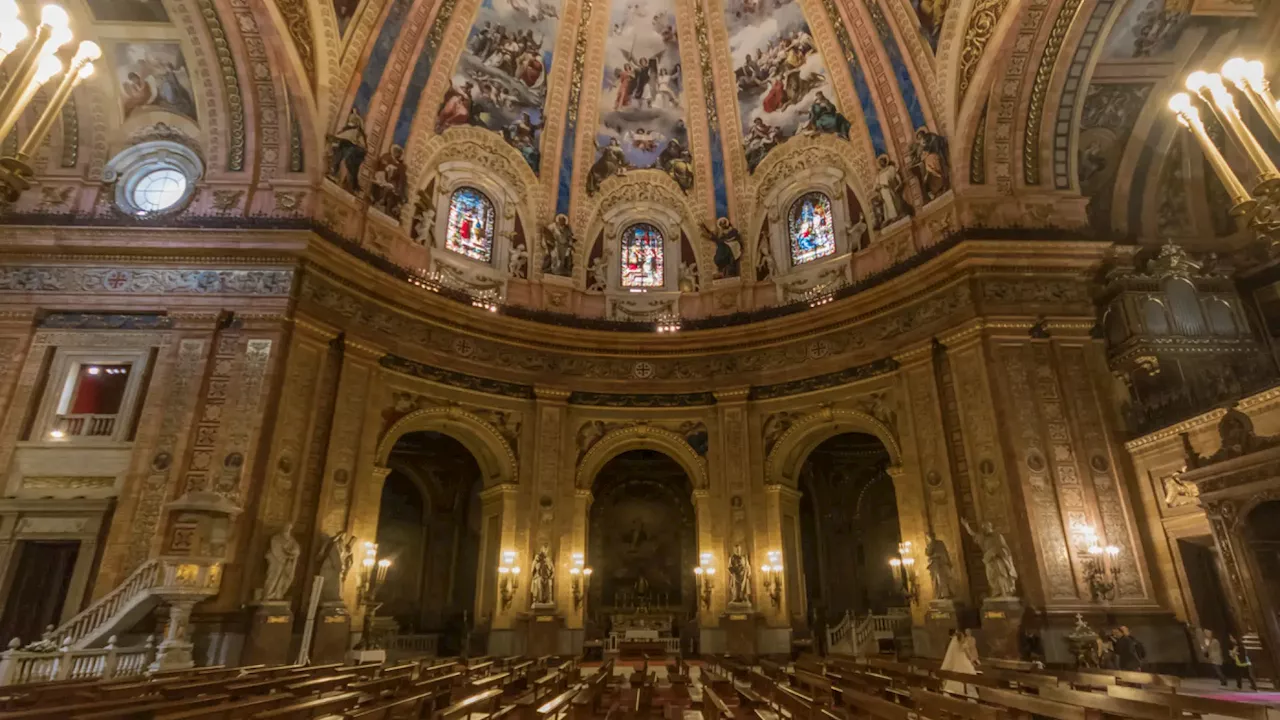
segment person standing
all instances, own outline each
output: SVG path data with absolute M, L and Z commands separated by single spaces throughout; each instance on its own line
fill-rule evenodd
M 1234 666 L 1237 689 L 1243 689 L 1243 679 L 1248 676 L 1252 691 L 1257 692 L 1258 690 L 1256 675 L 1245 647 L 1234 635 L 1229 635 L 1229 653 Z
M 1120 670 L 1137 671 L 1141 670 L 1142 657 L 1145 653 L 1140 642 L 1130 632 L 1128 626 L 1120 626 L 1114 640 L 1114 649 L 1117 656 L 1118 664 Z
M 1226 687 L 1227 685 L 1223 670 L 1223 655 L 1220 641 L 1214 637 L 1213 632 L 1204 628 L 1201 643 L 1202 660 L 1210 665 L 1221 686 Z
M 950 632 L 950 641 L 940 668 L 953 673 L 976 674 L 976 667 L 966 643 L 967 630 L 959 630 Z M 958 680 L 946 679 L 942 686 L 944 691 L 953 695 L 977 698 L 977 689 L 975 685 L 962 682 Z

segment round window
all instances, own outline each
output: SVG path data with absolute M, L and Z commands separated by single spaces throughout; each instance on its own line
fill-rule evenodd
M 169 209 L 181 202 L 187 189 L 188 179 L 178 170 L 170 168 L 160 168 L 147 173 L 137 181 L 134 186 L 131 200 L 140 213 L 158 213 Z

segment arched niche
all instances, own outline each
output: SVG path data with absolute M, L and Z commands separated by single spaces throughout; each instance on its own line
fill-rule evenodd
M 765 197 L 769 226 L 768 247 L 779 271 L 774 281 L 778 284 L 779 303 L 793 299 L 786 294 L 795 295 L 816 288 L 829 286 L 833 289 L 852 280 L 850 260 L 853 250 L 849 231 L 855 221 L 850 218 L 846 200 L 846 173 L 839 167 L 824 165 L 810 168 L 804 172 L 791 175 L 777 183 Z M 790 246 L 790 217 L 793 206 L 806 195 L 815 192 L 825 195 L 830 201 L 836 249 L 831 255 L 795 265 Z
M 405 434 L 418 431 L 434 431 L 450 436 L 462 444 L 475 458 L 480 469 L 484 489 L 517 482 L 518 478 L 517 462 L 514 451 L 498 430 L 478 416 L 456 407 L 420 409 L 407 414 L 392 425 L 379 441 L 375 457 L 375 466 L 385 467 L 391 452 L 398 440 Z
M 643 425 L 614 429 L 595 442 L 579 462 L 575 476 L 575 487 L 586 490 L 591 488 L 594 480 L 606 463 L 618 455 L 630 450 L 649 449 L 665 453 L 678 463 L 688 476 L 695 491 L 708 487 L 708 477 L 705 461 L 680 434 L 666 429 Z
M 617 293 L 632 295 L 634 289 L 622 287 L 622 259 L 621 247 L 624 233 L 632 226 L 640 224 L 652 225 L 660 231 L 664 239 L 663 258 L 663 284 L 659 287 L 634 291 L 648 293 L 678 292 L 679 268 L 681 261 L 681 219 L 677 210 L 657 202 L 647 201 L 638 201 L 611 207 L 601 216 L 605 224 L 604 243 L 604 254 L 608 269 L 607 283 L 604 292 L 608 294 Z M 588 287 L 591 282 L 591 268 L 587 267 Z
M 500 287 L 505 294 L 512 240 L 514 236 L 519 203 L 515 192 L 499 175 L 480 165 L 463 160 L 449 160 L 439 164 L 434 202 L 434 232 L 435 244 L 431 252 L 433 267 L 463 283 L 480 289 Z M 492 253 L 487 263 L 446 248 L 451 203 L 455 193 L 468 187 L 480 192 L 493 204 L 494 222 Z
M 795 489 L 799 488 L 799 473 L 810 453 L 826 440 L 844 433 L 859 432 L 873 435 L 883 443 L 889 455 L 892 470 L 902 465 L 902 453 L 901 448 L 892 430 L 882 422 L 869 414 L 858 410 L 840 410 L 825 408 L 797 421 L 781 435 L 768 455 L 765 464 L 765 484 L 775 484 Z

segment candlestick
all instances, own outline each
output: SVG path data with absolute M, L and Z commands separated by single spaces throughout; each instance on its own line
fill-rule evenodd
M 1232 170 L 1224 157 L 1207 133 L 1197 109 L 1191 104 L 1190 96 L 1185 93 L 1179 93 L 1170 98 L 1169 105 L 1181 124 L 1190 129 L 1199 142 L 1205 156 L 1216 175 L 1224 185 L 1232 201 L 1231 214 L 1237 216 L 1244 215 L 1252 211 L 1257 205 L 1257 201 L 1250 197 L 1248 191 Z
M 1223 83 L 1220 74 L 1197 71 L 1188 76 L 1186 83 L 1187 88 L 1195 92 L 1209 104 L 1226 129 L 1228 134 L 1244 152 L 1258 172 L 1258 182 L 1253 191 L 1253 195 L 1265 195 L 1280 187 L 1280 173 L 1265 151 L 1245 126 L 1231 95 Z

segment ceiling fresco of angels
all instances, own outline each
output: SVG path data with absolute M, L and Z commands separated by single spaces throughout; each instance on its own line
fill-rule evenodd
M 837 106 L 825 63 L 817 48 L 800 6 L 793 0 L 727 0 L 725 14 L 737 88 L 748 167 L 753 171 L 772 150 L 796 134 L 833 133 L 845 139 L 849 137 L 850 123 Z
M 687 193 L 693 186 L 693 172 L 684 112 L 683 79 L 676 22 L 670 0 L 616 0 L 611 8 L 602 83 L 598 103 L 599 121 L 595 139 L 597 147 L 594 163 L 587 176 L 587 191 L 593 195 L 605 179 L 632 169 L 654 168 L 666 172 Z
M 535 173 L 541 170 L 541 134 L 548 73 L 551 66 L 560 8 L 559 0 L 484 0 L 453 74 L 452 82 L 436 119 L 436 133 L 442 133 L 451 127 L 463 125 L 479 126 L 498 133 L 520 153 Z

